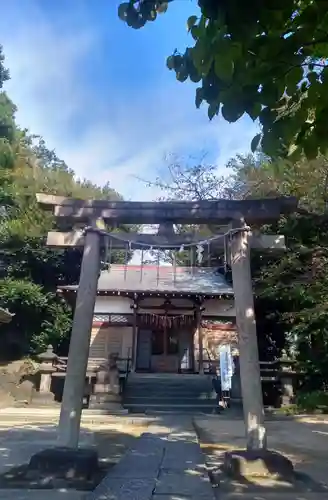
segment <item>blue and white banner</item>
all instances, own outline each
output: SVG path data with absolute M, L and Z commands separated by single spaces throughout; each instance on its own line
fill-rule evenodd
M 221 345 L 219 348 L 220 371 L 221 385 L 221 391 L 230 391 L 231 387 L 231 381 L 233 373 L 233 363 L 231 349 L 231 345 Z

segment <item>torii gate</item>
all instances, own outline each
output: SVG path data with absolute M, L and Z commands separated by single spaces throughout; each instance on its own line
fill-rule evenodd
M 228 224 L 231 229 L 230 254 L 235 302 L 237 327 L 239 335 L 240 369 L 242 394 L 247 443 L 247 450 L 262 450 L 266 448 L 266 436 L 255 319 L 250 266 L 250 248 L 259 248 L 284 249 L 284 236 L 262 235 L 251 230 L 250 226 L 256 226 L 276 220 L 283 214 L 294 212 L 297 207 L 297 199 L 290 197 L 253 200 L 226 200 L 186 202 L 117 202 L 93 200 L 85 201 L 44 194 L 37 194 L 37 201 L 45 208 L 52 209 L 59 225 L 63 222 L 72 226 L 90 225 L 84 236 L 78 229 L 68 232 L 48 232 L 47 245 L 60 248 L 82 246 L 84 247 L 69 353 L 59 427 L 59 441 L 61 445 L 74 448 L 78 446 L 84 387 L 88 358 L 90 338 L 100 267 L 100 251 L 103 241 L 102 232 L 97 229 L 97 220 L 102 219 L 107 225 L 124 224 L 160 224 L 165 227 L 171 226 L 171 231 L 159 231 L 158 235 L 135 234 L 130 237 L 134 243 L 134 248 L 138 248 L 138 242 L 156 247 L 195 242 L 195 235 L 174 235 L 173 224 L 212 224 L 219 225 Z M 216 244 L 225 244 L 221 238 Z M 114 248 L 122 248 L 118 242 Z

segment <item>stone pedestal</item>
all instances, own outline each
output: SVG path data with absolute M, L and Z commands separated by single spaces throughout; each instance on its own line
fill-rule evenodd
M 96 384 L 94 385 L 93 392 L 90 398 L 90 403 L 89 407 L 93 409 L 107 410 L 108 412 L 112 411 L 116 413 L 122 410 L 121 402 L 122 402 L 120 391 L 119 373 L 117 365 L 117 354 L 111 354 L 107 362 L 100 366 L 97 372 Z
M 230 476 L 238 479 L 239 478 L 263 477 L 280 479 L 289 481 L 293 479 L 294 475 L 294 470 L 292 462 L 284 456 L 276 452 L 268 450 L 236 450 L 236 451 L 225 452 L 223 466 L 224 472 Z
M 57 447 L 43 450 L 31 457 L 28 467 L 29 472 L 37 472 L 41 475 L 50 475 L 55 478 L 60 479 L 74 479 L 87 480 L 93 477 L 99 470 L 98 456 L 97 451 L 93 449 L 83 448 L 74 449 L 65 447 Z

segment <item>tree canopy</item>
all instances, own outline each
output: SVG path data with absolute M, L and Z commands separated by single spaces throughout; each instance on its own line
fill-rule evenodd
M 186 199 L 231 198 L 238 199 L 286 196 L 292 195 L 299 197 L 299 212 L 282 218 L 273 225 L 261 227 L 261 231 L 285 235 L 287 250 L 282 254 L 273 254 L 269 251 L 252 251 L 252 269 L 260 358 L 264 360 L 273 360 L 280 356 L 283 348 L 296 359 L 299 368 L 303 373 L 304 388 L 311 390 L 328 388 L 328 313 L 327 304 L 328 284 L 327 280 L 328 244 L 327 190 L 328 162 L 326 157 L 322 155 L 310 161 L 303 157 L 295 163 L 274 160 L 261 153 L 236 156 L 228 162 L 229 173 L 223 182 L 214 165 L 206 163 L 206 156 L 197 161 L 192 159 L 186 160 L 173 156 L 173 160 L 168 166 L 169 174 L 165 183 L 161 178 L 155 184 L 163 189 L 165 199 Z M 211 265 L 220 267 L 222 263 L 222 253 L 211 251 Z M 215 233 L 216 229 L 211 227 L 202 227 L 203 234 Z
M 35 195 L 38 191 L 83 199 L 93 198 L 114 200 L 123 199 L 109 184 L 100 187 L 87 180 L 77 180 L 73 171 L 57 156 L 56 152 L 48 149 L 44 140 L 17 126 L 15 118 L 16 107 L 4 91 L 0 91 L 0 306 L 8 308 L 14 315 L 10 324 L 1 325 L 0 342 L 0 356 L 18 356 L 44 350 L 50 342 L 56 349 L 64 345 L 69 336 L 72 316 L 71 308 L 56 293 L 57 285 L 78 283 L 82 253 L 80 249 L 55 250 L 45 247 L 46 233 L 54 227 L 53 216 L 38 206 Z M 9 77 L 9 73 L 4 67 L 4 58 L 0 49 L 0 88 Z M 112 256 L 118 262 L 122 255 L 118 252 Z
M 261 128 L 260 133 L 253 138 L 251 146 L 254 152 L 258 147 L 269 156 L 286 155 L 297 157 L 303 153 L 309 158 L 315 158 L 319 152 L 325 155 L 328 144 L 328 137 L 326 129 L 326 118 L 328 110 L 328 15 L 326 3 L 320 0 L 275 0 L 246 2 L 242 0 L 198 0 L 198 14 L 194 15 L 194 5 L 190 3 L 191 15 L 186 22 L 193 43 L 182 52 L 176 51 L 166 59 L 168 68 L 175 72 L 178 81 L 183 82 L 189 79 L 196 84 L 195 106 L 207 105 L 210 120 L 220 113 L 227 122 L 235 122 L 245 114 L 255 121 L 259 121 Z M 155 21 L 159 13 L 165 13 L 176 0 L 130 0 L 120 4 L 118 11 L 119 17 L 131 27 L 137 29 L 143 27 L 147 22 Z

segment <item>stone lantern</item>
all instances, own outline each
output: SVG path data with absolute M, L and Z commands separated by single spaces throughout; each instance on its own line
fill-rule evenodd
M 53 401 L 54 397 L 53 393 L 51 391 L 51 383 L 52 375 L 56 370 L 53 362 L 57 359 L 57 355 L 53 351 L 53 346 L 49 345 L 46 351 L 38 356 L 39 360 L 41 361 L 40 368 L 41 377 L 39 393 L 37 399 L 47 402 Z
M 288 357 L 287 352 L 283 349 L 282 354 L 280 361 L 280 370 L 279 374 L 282 392 L 282 400 L 281 402 L 282 406 L 288 406 L 293 403 L 294 399 L 294 380 L 293 361 Z

